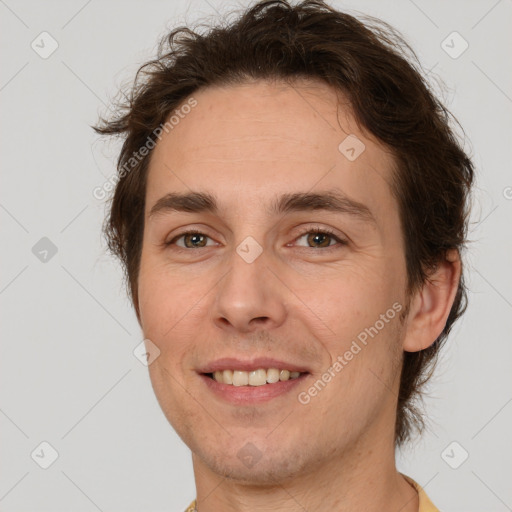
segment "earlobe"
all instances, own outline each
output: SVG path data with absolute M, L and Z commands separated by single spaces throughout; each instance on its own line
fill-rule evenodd
M 446 252 L 445 259 L 439 262 L 436 268 L 411 300 L 411 305 L 406 325 L 406 332 L 403 344 L 403 351 L 413 352 L 424 350 L 434 343 L 444 329 L 458 289 L 461 273 L 461 265 L 460 256 L 456 248 Z

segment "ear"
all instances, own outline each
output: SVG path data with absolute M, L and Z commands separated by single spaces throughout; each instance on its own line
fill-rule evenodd
M 461 274 L 461 267 L 460 254 L 455 248 L 446 252 L 445 260 L 441 260 L 433 273 L 429 275 L 426 281 L 412 299 L 407 320 L 407 326 L 403 344 L 403 350 L 409 352 L 416 352 L 427 348 L 432 345 L 444 329 L 457 292 Z

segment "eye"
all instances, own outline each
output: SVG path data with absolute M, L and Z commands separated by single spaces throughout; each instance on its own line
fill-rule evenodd
M 297 242 L 305 238 L 306 247 L 316 249 L 326 249 L 338 245 L 342 246 L 347 245 L 347 241 L 341 239 L 328 229 L 315 228 L 305 232 L 296 239 Z M 180 233 L 171 240 L 165 243 L 166 247 L 174 245 L 183 249 L 200 249 L 208 246 L 217 245 L 209 237 L 200 231 L 192 229 Z M 298 245 L 305 246 L 299 243 Z
M 195 249 L 202 248 L 208 246 L 214 245 L 214 243 L 208 244 L 207 241 L 209 237 L 203 233 L 197 230 L 188 230 L 181 233 L 165 244 L 166 246 L 175 245 L 182 248 L 189 249 Z M 177 242 L 183 239 L 182 244 Z
M 341 239 L 328 229 L 314 229 L 306 232 L 299 236 L 296 240 L 298 241 L 302 239 L 305 239 L 307 247 L 316 249 L 329 248 L 337 244 L 341 245 L 345 245 L 348 243 L 346 241 Z

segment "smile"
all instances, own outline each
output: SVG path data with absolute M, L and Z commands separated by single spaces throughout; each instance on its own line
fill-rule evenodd
M 235 357 L 223 357 L 199 367 L 196 371 L 208 391 L 221 400 L 236 405 L 247 405 L 261 403 L 280 397 L 284 397 L 311 376 L 311 369 L 301 363 L 265 357 L 256 357 L 250 360 L 246 360 Z
M 208 375 L 219 383 L 238 387 L 243 386 L 262 386 L 268 384 L 273 384 L 298 378 L 301 374 L 301 372 L 284 369 L 271 368 L 267 369 L 261 368 L 253 371 L 234 370 L 226 369 L 213 372 Z

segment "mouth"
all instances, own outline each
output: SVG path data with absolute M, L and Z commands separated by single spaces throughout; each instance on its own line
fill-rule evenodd
M 246 386 L 262 386 L 296 379 L 307 372 L 291 371 L 287 369 L 270 368 L 268 369 L 260 368 L 252 371 L 226 369 L 204 374 L 219 383 L 237 387 Z
M 224 401 L 240 405 L 264 402 L 287 394 L 312 373 L 305 368 L 289 363 L 263 358 L 248 361 L 226 358 L 212 363 L 198 372 L 209 391 Z

